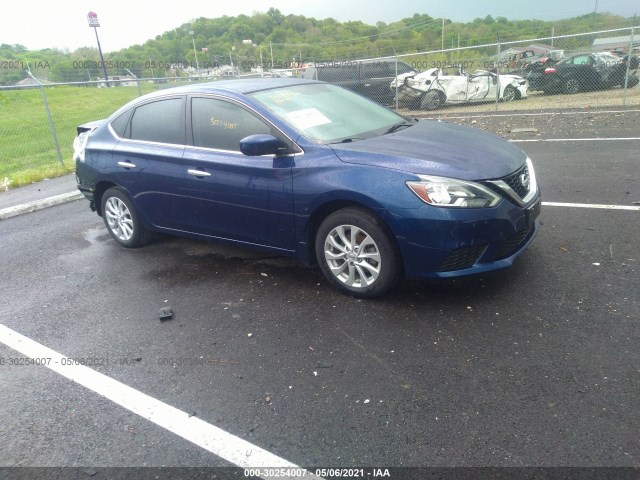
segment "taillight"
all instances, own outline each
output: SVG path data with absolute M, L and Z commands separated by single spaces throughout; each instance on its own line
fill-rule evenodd
M 556 71 L 556 69 L 552 67 L 549 67 L 544 70 L 545 75 L 546 74 L 555 73 Z
M 85 150 L 86 146 L 91 130 L 83 131 L 76 136 L 73 142 L 74 153 L 73 156 L 74 161 L 78 159 L 81 163 L 85 161 Z

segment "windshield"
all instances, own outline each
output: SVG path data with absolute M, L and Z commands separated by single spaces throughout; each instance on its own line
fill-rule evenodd
M 292 86 L 256 92 L 249 95 L 281 119 L 306 137 L 317 143 L 335 143 L 343 141 L 364 139 L 381 134 L 395 124 L 405 121 L 403 117 L 363 97 L 337 86 L 319 83 Z

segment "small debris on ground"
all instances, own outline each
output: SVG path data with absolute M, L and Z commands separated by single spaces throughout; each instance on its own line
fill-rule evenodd
M 168 320 L 172 318 L 173 316 L 173 312 L 170 306 L 160 308 L 159 315 L 160 320 Z

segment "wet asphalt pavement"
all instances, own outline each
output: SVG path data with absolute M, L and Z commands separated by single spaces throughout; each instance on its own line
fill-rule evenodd
M 637 467 L 640 463 L 640 297 L 640 212 L 543 206 L 541 234 L 512 269 L 474 278 L 442 282 L 404 281 L 394 293 L 375 301 L 358 300 L 334 292 L 316 271 L 289 260 L 254 252 L 166 236 L 141 249 L 128 250 L 118 247 L 84 200 L 1 221 L 0 323 L 69 357 L 96 359 L 92 368 L 294 463 L 308 467 Z M 157 466 L 220 467 L 229 463 L 41 366 L 8 364 L 8 359 L 24 356 L 0 343 L 0 466 L 71 466 L 79 478 L 109 478 L 96 467 Z M 597 203 L 631 206 L 640 201 L 639 140 L 519 143 L 533 160 L 545 202 Z M 519 132 L 515 138 L 637 137 L 637 113 L 572 119 L 573 126 L 536 123 L 537 132 Z M 489 120 L 468 119 L 459 123 L 507 131 L 516 124 L 501 117 Z M 168 305 L 175 311 L 172 320 L 159 321 L 158 310 Z

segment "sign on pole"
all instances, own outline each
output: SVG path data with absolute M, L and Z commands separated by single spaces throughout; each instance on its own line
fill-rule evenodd
M 87 16 L 89 27 L 98 27 L 100 26 L 97 14 L 94 12 L 89 12 Z

